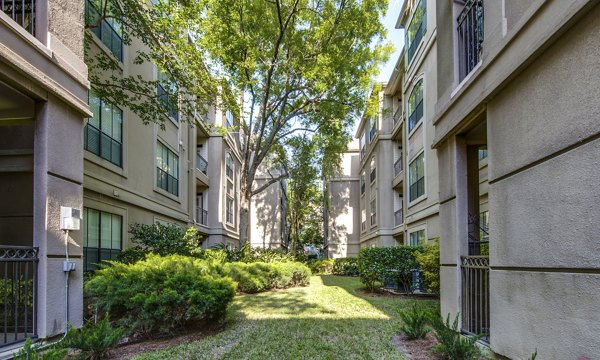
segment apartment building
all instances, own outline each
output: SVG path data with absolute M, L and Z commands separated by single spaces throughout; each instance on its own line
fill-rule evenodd
M 3 294 L 0 300 L 0 356 L 4 356 L 27 337 L 49 337 L 65 331 L 67 322 L 77 327 L 82 325 L 82 231 L 61 231 L 67 224 L 61 224 L 61 207 L 71 207 L 69 215 L 76 217 L 83 204 L 83 145 L 82 141 L 84 118 L 90 115 L 87 103 L 87 68 L 83 60 L 83 7 L 79 2 L 70 0 L 58 2 L 52 0 L 41 2 L 8 0 L 0 2 L 0 278 Z M 67 256 L 75 271 L 63 271 Z M 76 223 L 68 227 L 77 228 Z
M 360 204 L 359 200 L 360 182 L 359 173 L 360 157 L 359 142 L 355 140 L 348 145 L 348 149 L 342 156 L 339 174 L 326 182 L 324 186 L 325 195 L 323 231 L 324 237 L 324 257 L 329 258 L 357 257 L 360 246 Z
M 598 240 L 600 156 L 600 7 L 597 1 L 440 1 L 436 2 L 437 40 L 437 94 L 434 119 L 435 132 L 433 144 L 439 157 L 441 244 L 441 314 L 460 315 L 463 332 L 482 334 L 494 353 L 513 359 L 526 359 L 537 349 L 539 359 L 591 359 L 600 357 L 599 325 L 600 279 Z M 477 220 L 470 215 L 482 212 L 478 199 L 482 190 L 478 183 L 479 150 L 487 148 L 489 215 L 489 255 L 478 243 Z

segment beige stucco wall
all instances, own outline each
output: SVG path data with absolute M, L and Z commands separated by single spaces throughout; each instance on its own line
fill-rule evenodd
M 454 104 L 446 109 L 450 90 L 440 95 L 436 133 L 438 144 L 440 177 L 448 179 L 440 188 L 442 226 L 449 230 L 442 238 L 441 256 L 442 270 L 441 306 L 443 314 L 457 312 L 460 307 L 459 255 L 465 254 L 466 220 L 465 139 L 452 134 L 469 122 L 468 113 L 480 106 L 487 121 L 488 165 L 480 168 L 480 176 L 489 175 L 490 184 L 480 183 L 480 192 L 488 190 L 490 221 L 490 268 L 491 350 L 510 359 L 528 358 L 536 349 L 542 359 L 593 358 L 600 356 L 598 319 L 599 257 L 595 240 L 599 229 L 597 215 L 600 146 L 598 121 L 600 90 L 600 75 L 598 71 L 600 7 L 590 2 L 549 2 L 545 7 L 536 2 L 530 6 L 507 0 L 507 30 L 503 35 L 501 15 L 492 11 L 496 3 L 486 8 L 486 39 L 482 70 L 455 95 Z M 498 56 L 492 65 L 486 62 L 486 56 Z M 533 56 L 525 67 L 523 56 Z M 509 80 L 505 80 L 512 70 L 518 72 Z M 439 62 L 448 62 L 448 57 L 438 56 Z M 502 46 L 507 46 L 503 53 L 495 53 Z M 532 44 L 541 47 L 534 54 Z

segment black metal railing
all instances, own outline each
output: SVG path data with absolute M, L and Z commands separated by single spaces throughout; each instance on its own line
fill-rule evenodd
M 397 176 L 403 169 L 402 156 L 401 156 L 395 161 L 394 166 L 394 175 Z
M 402 109 L 400 106 L 395 112 L 393 116 L 393 119 L 394 125 L 398 123 L 400 120 L 402 116 Z
M 36 13 L 35 0 L 0 0 L 0 6 L 3 12 L 27 31 L 35 36 L 35 27 Z
M 395 225 L 398 226 L 398 225 L 402 225 L 404 221 L 403 218 L 403 208 L 399 208 L 401 209 L 396 210 L 394 214 L 395 221 Z
M 160 168 L 157 168 L 157 186 L 162 189 L 176 196 L 180 195 L 179 194 L 178 189 L 179 182 L 177 178 L 165 171 Z
M 207 174 L 207 170 L 208 164 L 207 160 L 199 153 L 197 153 L 197 160 L 196 165 L 197 169 L 198 169 L 205 174 Z
M 196 217 L 196 222 L 202 225 L 205 225 L 205 227 L 208 223 L 208 211 L 202 208 L 197 208 Z
M 462 309 L 461 313 L 462 317 L 462 331 L 468 334 L 481 336 L 481 340 L 489 342 L 490 328 L 489 283 L 489 260 L 488 256 L 462 256 L 461 261 L 462 287 Z
M 370 127 L 369 136 L 369 141 L 372 141 L 376 133 L 377 128 L 376 127 L 375 122 L 371 128 Z
M 0 308 L 3 312 L 0 316 L 0 347 L 22 341 L 29 337 L 36 337 L 37 279 L 38 248 L 32 247 L 8 246 L 0 246 L 0 276 L 1 280 L 0 289 Z
M 459 80 L 462 81 L 474 68 L 480 61 L 484 35 L 483 20 L 484 22 L 483 7 L 483 0 L 468 0 L 457 19 L 458 27 L 457 26 L 458 38 L 459 62 Z

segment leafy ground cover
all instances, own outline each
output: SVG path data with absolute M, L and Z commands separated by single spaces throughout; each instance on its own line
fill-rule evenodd
M 363 286 L 356 277 L 316 276 L 311 279 L 311 286 L 257 294 L 237 296 L 230 307 L 228 317 L 228 324 L 225 330 L 214 335 L 172 346 L 162 350 L 138 355 L 135 360 L 172 359 L 406 359 L 394 343 L 395 336 L 399 333 L 402 322 L 398 311 L 410 308 L 417 301 L 424 305 L 436 306 L 438 302 L 430 300 L 416 300 L 404 297 L 368 294 L 361 290 Z

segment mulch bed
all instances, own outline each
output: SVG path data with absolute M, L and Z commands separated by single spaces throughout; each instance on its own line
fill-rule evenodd
M 187 329 L 172 336 L 166 337 L 138 339 L 134 340 L 128 339 L 121 345 L 114 349 L 110 350 L 108 359 L 112 360 L 123 359 L 129 359 L 141 354 L 164 349 L 168 347 L 183 343 L 187 343 L 201 339 L 210 336 L 214 335 L 222 331 L 226 328 L 226 324 L 221 324 L 206 328 L 206 325 Z
M 444 359 L 440 355 L 431 353 L 431 349 L 438 343 L 434 336 L 430 332 L 425 339 L 421 339 L 409 340 L 404 333 L 401 333 L 393 338 L 393 342 L 400 352 L 404 354 L 409 360 L 435 360 Z

